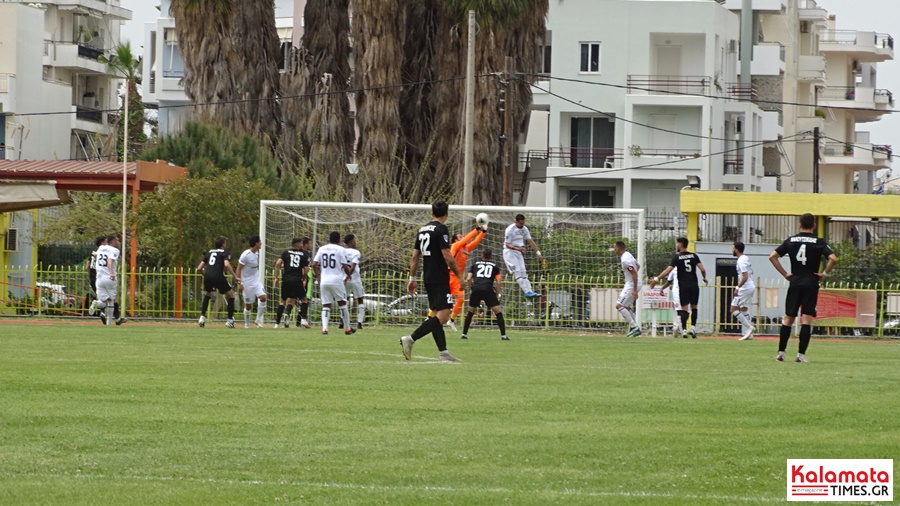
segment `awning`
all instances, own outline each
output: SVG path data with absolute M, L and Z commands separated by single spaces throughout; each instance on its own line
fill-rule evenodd
M 47 207 L 71 203 L 67 190 L 57 190 L 55 181 L 21 181 L 0 179 L 0 212 L 8 212 Z
M 278 36 L 281 41 L 292 41 L 293 31 L 293 27 L 280 27 L 276 28 Z

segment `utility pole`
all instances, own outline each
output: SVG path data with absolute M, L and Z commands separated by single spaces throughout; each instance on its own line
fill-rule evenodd
M 512 65 L 512 57 L 506 57 L 506 64 L 505 79 L 501 81 L 500 96 L 500 105 L 503 116 L 503 122 L 504 130 L 501 137 L 503 153 L 502 160 L 502 205 L 510 205 L 511 186 L 510 182 L 511 164 L 512 129 L 511 98 L 512 83 L 511 79 Z
M 472 205 L 473 201 L 474 157 L 474 112 L 475 90 L 475 11 L 470 9 L 468 17 L 468 40 L 466 86 L 465 121 L 464 171 L 463 194 L 463 205 Z
M 813 193 L 820 193 L 819 183 L 820 147 L 820 132 L 819 127 L 815 127 L 813 131 L 814 140 L 813 147 L 814 145 L 813 162 Z

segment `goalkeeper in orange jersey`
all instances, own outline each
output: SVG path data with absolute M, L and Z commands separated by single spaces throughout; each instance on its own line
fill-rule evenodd
M 485 236 L 487 225 L 481 226 L 477 225 L 467 235 L 457 234 L 452 238 L 450 251 L 460 271 L 464 273 L 466 266 L 469 253 L 477 247 Z M 446 325 L 450 327 L 453 331 L 457 331 L 455 321 L 462 311 L 465 300 L 465 290 L 456 276 L 450 276 L 450 289 L 451 293 L 455 298 L 455 303 L 452 311 L 451 316 Z

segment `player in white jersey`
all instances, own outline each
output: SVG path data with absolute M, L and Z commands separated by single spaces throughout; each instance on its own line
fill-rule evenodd
M 677 272 L 674 268 L 668 275 L 666 279 L 666 283 L 660 289 L 664 290 L 669 287 L 673 302 L 673 337 L 677 337 L 681 335 L 686 338 L 685 330 L 682 328 L 680 316 L 677 310 L 681 308 L 680 297 L 680 293 Z
M 365 309 L 363 297 L 364 291 L 359 267 L 361 255 L 357 247 L 356 238 L 354 234 L 347 234 L 344 239 L 347 261 L 351 271 L 350 280 L 346 283 L 345 288 L 349 300 L 355 299 L 357 304 L 357 328 L 362 330 L 365 314 Z
M 509 274 L 513 276 L 525 294 L 525 298 L 537 298 L 541 295 L 534 292 L 528 279 L 524 259 L 525 246 L 526 240 L 540 260 L 544 259 L 525 224 L 525 216 L 519 213 L 515 218 L 515 222 L 507 227 L 504 237 L 503 258 Z
M 353 334 L 357 330 L 350 327 L 349 310 L 347 306 L 345 283 L 351 279 L 351 271 L 348 262 L 345 248 L 340 246 L 341 237 L 339 232 L 334 231 L 329 234 L 329 244 L 319 248 L 312 263 L 313 270 L 320 288 L 321 300 L 323 306 L 322 317 L 323 334 L 328 334 L 328 322 L 333 302 L 338 303 L 341 318 L 346 334 Z
M 742 325 L 742 337 L 738 340 L 749 340 L 753 338 L 754 328 L 751 320 L 747 311 L 751 302 L 756 288 L 753 279 L 753 275 L 750 257 L 744 254 L 745 245 L 740 241 L 736 241 L 733 246 L 733 255 L 738 258 L 736 267 L 737 271 L 738 281 L 734 291 L 734 296 L 731 302 L 730 310 L 732 314 Z
M 96 298 L 97 292 L 96 280 L 97 276 L 97 250 L 103 245 L 107 244 L 108 240 L 107 235 L 97 237 L 95 241 L 95 245 L 97 248 L 91 253 L 91 257 L 86 265 L 88 272 L 90 285 L 95 297 L 88 309 L 88 314 L 91 316 L 95 315 L 98 306 L 98 302 Z
M 632 254 L 627 251 L 625 243 L 621 241 L 617 241 L 614 246 L 615 253 L 620 257 L 625 283 L 615 306 L 617 310 L 630 325 L 627 337 L 636 337 L 640 335 L 641 331 L 636 321 L 635 306 L 637 302 L 641 286 L 641 279 L 639 275 L 640 266 L 637 262 Z
M 244 304 L 244 312 L 245 328 L 250 328 L 252 304 L 258 301 L 255 323 L 258 328 L 263 328 L 267 297 L 259 273 L 260 263 L 259 252 L 262 245 L 260 237 L 255 235 L 250 238 L 248 242 L 250 248 L 244 251 L 239 258 L 238 265 L 235 275 L 242 293 Z
M 98 307 L 101 311 L 101 318 L 107 326 L 115 322 L 118 326 L 123 323 L 124 319 L 113 320 L 117 295 L 117 280 L 116 271 L 120 254 L 118 237 L 114 236 L 108 236 L 107 244 L 99 246 L 96 256 L 97 283 Z

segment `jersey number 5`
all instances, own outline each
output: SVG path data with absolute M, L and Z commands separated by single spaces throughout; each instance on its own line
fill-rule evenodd
M 806 244 L 802 244 L 799 248 L 796 254 L 796 260 L 802 264 L 802 265 L 806 265 L 807 263 L 806 248 Z
M 418 238 L 419 240 L 419 248 L 423 256 L 431 256 L 430 245 L 430 235 L 426 233 L 421 233 Z
M 685 272 L 686 272 L 690 273 L 692 270 L 692 265 L 690 261 L 691 260 L 685 260 L 684 262 L 685 268 Z

